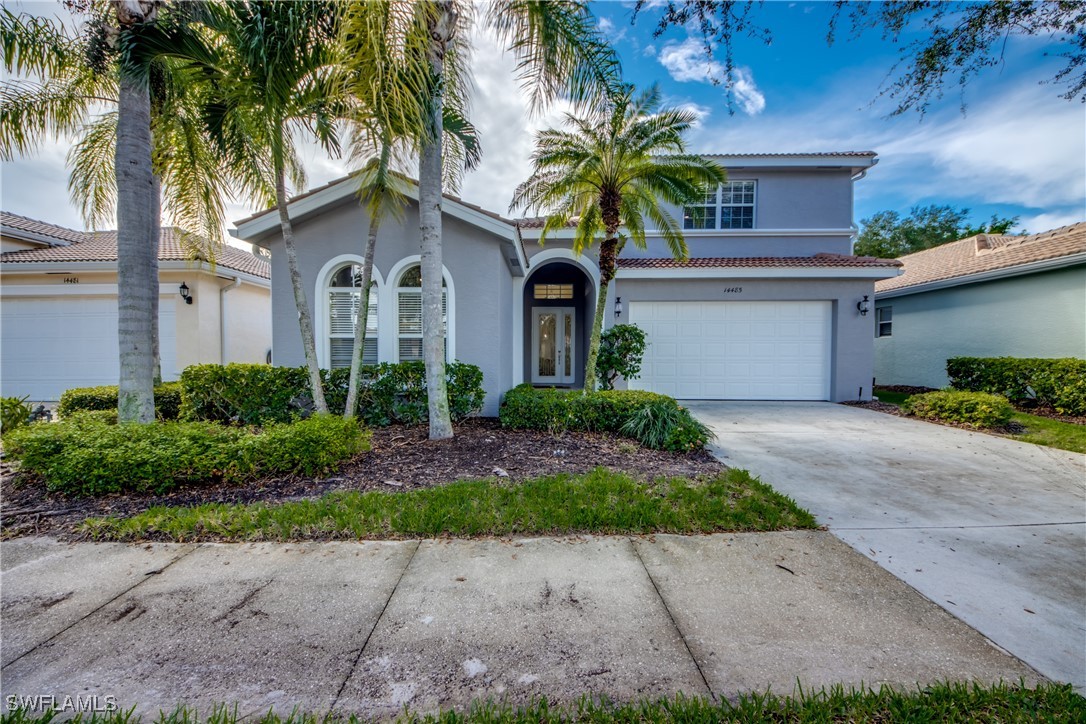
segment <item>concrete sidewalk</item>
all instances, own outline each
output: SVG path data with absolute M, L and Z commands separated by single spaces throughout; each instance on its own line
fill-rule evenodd
M 300 707 L 309 711 L 394 717 L 406 705 L 417 711 L 466 706 L 474 699 L 489 697 L 523 703 L 538 695 L 565 702 L 589 693 L 624 700 L 678 693 L 727 697 L 752 689 L 791 693 L 798 680 L 805 688 L 836 684 L 892 684 L 908 688 L 937 680 L 1038 681 L 1040 675 L 824 531 L 726 535 L 346 543 L 198 545 L 63 544 L 49 539 L 20 539 L 2 543 L 2 695 L 115 696 L 119 705 L 150 714 L 183 703 L 204 709 L 217 702 L 236 703 L 242 715 Z

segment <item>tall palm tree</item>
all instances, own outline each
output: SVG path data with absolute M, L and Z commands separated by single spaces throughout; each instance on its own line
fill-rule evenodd
M 445 106 L 466 87 L 470 29 L 478 19 L 475 6 L 463 0 L 376 0 L 352 6 L 352 14 L 360 19 L 359 28 L 384 28 L 400 68 L 396 80 L 395 95 L 422 100 L 421 112 L 413 119 L 400 109 L 411 109 L 411 103 L 390 103 L 390 112 L 401 114 L 413 127 L 419 150 L 419 201 L 424 353 L 431 439 L 449 438 L 453 434 L 446 391 L 442 307 L 442 182 L 446 175 L 442 128 Z M 515 58 L 515 70 L 536 109 L 563 95 L 578 101 L 593 101 L 613 91 L 619 75 L 615 53 L 599 34 L 586 3 L 569 0 L 497 0 L 483 6 L 481 20 L 495 32 Z M 345 60 L 361 76 L 377 77 L 388 55 L 382 55 L 382 41 L 371 31 L 363 30 L 357 35 L 362 42 Z
M 216 89 L 208 122 L 245 192 L 253 199 L 277 207 L 314 405 L 318 412 L 328 413 L 316 353 L 312 314 L 299 269 L 292 222 L 288 210 L 288 184 L 296 190 L 305 186 L 305 175 L 295 146 L 296 138 L 307 132 L 333 154 L 339 153 L 338 122 L 348 111 L 337 66 L 336 41 L 342 4 L 329 0 L 299 0 L 293 3 L 274 0 L 227 0 L 209 7 L 209 40 L 218 57 L 200 66 L 201 75 Z
M 0 33 L 7 70 L 27 77 L 4 80 L 0 87 L 0 159 L 33 153 L 50 137 L 78 136 L 68 155 L 70 193 L 91 229 L 111 222 L 117 210 L 119 188 L 116 167 L 119 109 L 120 73 L 122 62 L 139 78 L 145 74 L 150 101 L 152 157 L 152 211 L 147 239 L 156 263 L 162 203 L 174 223 L 197 233 L 184 238 L 192 242 L 192 251 L 213 259 L 224 218 L 223 196 L 227 191 L 227 177 L 202 132 L 199 80 L 185 75 L 171 55 L 203 50 L 196 35 L 187 30 L 197 8 L 188 4 L 172 9 L 164 22 L 160 16 L 144 21 L 137 38 L 108 29 L 117 21 L 99 11 L 105 10 L 88 3 L 91 20 L 78 35 L 70 35 L 59 22 L 0 9 Z M 138 312 L 151 327 L 152 380 L 160 380 L 157 324 L 158 274 L 145 276 L 151 303 Z M 158 12 L 152 5 L 144 6 L 150 14 Z
M 539 241 L 575 221 L 574 250 L 579 255 L 599 240 L 600 284 L 586 363 L 585 391 L 595 390 L 596 366 L 609 286 L 614 276 L 618 255 L 627 237 L 640 248 L 646 248 L 646 219 L 655 227 L 676 259 L 684 260 L 689 256 L 679 223 L 660 202 L 681 206 L 699 202 L 705 190 L 725 181 L 725 173 L 715 162 L 687 153 L 683 135 L 697 118 L 690 110 L 660 109 L 660 91 L 654 86 L 635 98 L 630 85 L 613 98 L 611 108 L 581 118 L 567 113 L 566 124 L 571 130 L 546 130 L 537 134 L 532 176 L 516 189 L 510 209 L 525 208 L 548 214 Z

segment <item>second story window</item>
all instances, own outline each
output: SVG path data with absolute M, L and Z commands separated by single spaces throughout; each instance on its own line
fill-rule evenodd
M 684 207 L 684 229 L 754 229 L 754 213 L 756 181 L 752 180 L 729 181 L 713 191 L 706 193 L 702 204 Z

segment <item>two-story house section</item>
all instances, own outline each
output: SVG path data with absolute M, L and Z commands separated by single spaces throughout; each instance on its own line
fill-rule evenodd
M 645 329 L 649 342 L 641 377 L 628 386 L 661 392 L 682 399 L 869 400 L 873 366 L 873 315 L 869 313 L 875 280 L 898 275 L 896 261 L 853 257 L 853 185 L 877 162 L 874 152 L 710 156 L 728 170 L 728 183 L 707 191 L 701 203 L 669 212 L 682 223 L 691 258 L 682 263 L 672 259 L 659 235 L 649 232 L 646 250 L 625 245 L 609 293 L 607 325 L 631 322 Z M 583 385 L 588 336 L 600 283 L 594 248 L 582 256 L 572 252 L 572 228 L 539 244 L 542 219 L 510 219 L 446 195 L 443 208 L 446 355 L 482 367 L 487 398 L 484 414 L 495 414 L 502 392 L 519 383 L 573 387 Z M 369 219 L 357 200 L 355 181 L 347 176 L 290 201 L 302 274 L 312 295 L 319 357 L 323 367 L 345 365 L 359 296 L 355 271 L 360 264 Z M 367 335 L 367 361 L 399 361 L 420 358 L 421 323 L 417 205 L 412 202 L 403 218 L 384 220 L 378 242 Z M 304 361 L 276 212 L 271 209 L 237 223 L 237 236 L 272 250 L 274 364 L 299 365 Z

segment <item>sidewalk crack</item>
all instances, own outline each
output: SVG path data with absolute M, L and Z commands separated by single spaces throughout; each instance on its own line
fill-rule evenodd
M 374 633 L 385 613 L 406 572 L 414 558 L 422 542 L 417 540 L 410 555 L 372 626 L 366 636 L 354 660 L 340 685 L 328 711 L 328 717 L 331 717 L 350 679 L 353 675 Z
M 2 664 L 0 668 L 6 668 L 14 664 L 35 651 L 56 639 L 65 633 L 129 593 L 153 576 L 161 575 L 174 564 L 190 555 L 201 546 L 197 544 L 158 569 L 146 572 L 141 579 L 115 596 L 94 609 L 45 640 L 40 642 L 22 654 Z
M 665 598 L 643 559 L 636 543 L 632 538 L 628 538 L 629 542 L 651 583 L 669 618 L 673 627 L 680 638 L 704 685 L 710 696 L 715 701 L 719 699 L 710 685 L 682 630 L 679 626 Z

